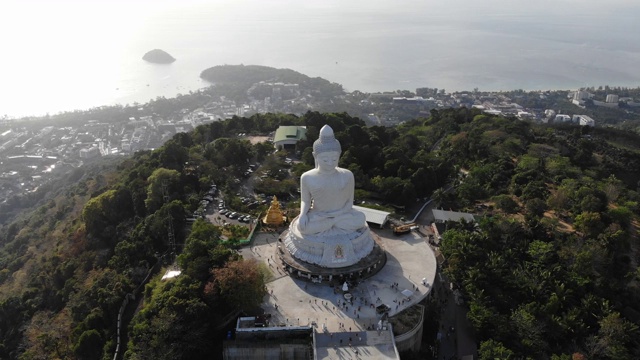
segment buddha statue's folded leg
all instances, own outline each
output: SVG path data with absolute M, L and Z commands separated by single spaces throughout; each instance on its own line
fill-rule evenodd
M 309 235 L 321 233 L 330 229 L 334 226 L 335 222 L 335 218 L 326 218 L 318 216 L 310 216 L 307 224 L 304 228 L 298 227 L 300 233 Z
M 365 216 L 362 212 L 356 211 L 350 211 L 352 212 L 346 213 L 342 216 L 336 221 L 334 226 L 341 229 L 354 231 L 360 229 L 366 225 L 366 220 Z

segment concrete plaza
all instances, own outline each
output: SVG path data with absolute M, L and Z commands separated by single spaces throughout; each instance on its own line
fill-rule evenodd
M 267 283 L 269 295 L 265 297 L 262 308 L 271 315 L 272 326 L 315 326 L 315 349 L 318 359 L 363 358 L 396 359 L 397 355 L 391 334 L 387 331 L 377 331 L 376 327 L 380 319 L 375 307 L 384 303 L 390 308 L 389 315 L 392 316 L 419 302 L 429 294 L 435 281 L 437 263 L 433 252 L 424 238 L 417 231 L 397 237 L 389 230 L 372 229 L 380 238 L 387 255 L 387 263 L 377 274 L 360 282 L 356 287 L 348 290 L 353 296 L 352 303 L 346 303 L 343 294 L 326 284 L 317 284 L 293 278 L 286 274 L 278 260 L 277 251 L 278 233 L 261 233 L 256 236 L 250 247 L 243 248 L 240 252 L 245 258 L 253 258 L 263 263 L 272 271 L 273 279 Z M 404 289 L 413 292 L 409 297 L 401 293 Z

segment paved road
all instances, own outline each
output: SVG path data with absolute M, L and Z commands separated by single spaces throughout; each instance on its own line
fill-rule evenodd
M 437 281 L 433 291 L 437 300 L 443 305 L 441 313 L 439 335 L 441 338 L 437 359 L 461 359 L 463 356 L 470 355 L 477 357 L 477 347 L 473 333 L 473 330 L 466 316 L 467 310 L 465 306 L 456 304 L 453 293 L 450 289 L 449 284 L 445 276 L 436 277 L 444 282 Z

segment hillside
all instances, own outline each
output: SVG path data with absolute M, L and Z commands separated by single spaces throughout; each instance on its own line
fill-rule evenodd
M 208 82 L 216 84 L 235 84 L 247 87 L 260 82 L 291 84 L 298 84 L 301 89 L 313 91 L 313 94 L 325 98 L 332 98 L 344 94 L 341 84 L 332 83 L 325 79 L 319 77 L 313 78 L 290 69 L 278 69 L 270 67 L 257 65 L 220 65 L 206 69 L 202 71 L 200 77 Z
M 506 354 L 544 358 L 580 353 L 591 358 L 638 358 L 639 303 L 638 234 L 640 163 L 640 137 L 611 129 L 542 126 L 462 108 L 431 112 L 430 118 L 416 119 L 393 128 L 366 127 L 363 121 L 345 114 L 308 112 L 302 116 L 269 114 L 234 118 L 201 126 L 189 133 L 177 134 L 161 148 L 115 162 L 95 165 L 56 187 L 35 207 L 1 228 L 0 240 L 0 358 L 15 359 L 57 358 L 102 359 L 113 358 L 118 311 L 126 293 L 134 293 L 149 272 L 153 279 L 137 293 L 140 307 L 130 323 L 126 358 L 189 359 L 208 358 L 218 351 L 219 327 L 227 314 L 257 306 L 264 292 L 264 275 L 254 264 L 238 259 L 233 242 L 222 241 L 220 227 L 200 219 L 190 226 L 185 219 L 199 209 L 201 199 L 215 183 L 229 205 L 256 214 L 265 208 L 250 209 L 238 199 L 248 164 L 257 164 L 266 177 L 255 180 L 255 190 L 287 200 L 289 213 L 295 216 L 297 176 L 314 165 L 310 147 L 322 124 L 331 125 L 344 149 L 340 165 L 354 172 L 358 201 L 371 200 L 384 205 L 411 206 L 417 198 L 431 197 L 447 208 L 475 211 L 477 203 L 491 204 L 478 231 L 455 223 L 443 237 L 442 251 L 447 259 L 444 271 L 464 293 L 483 354 L 487 359 Z M 307 126 L 308 139 L 299 144 L 301 164 L 291 165 L 284 161 L 285 154 L 274 155 L 270 143 L 252 144 L 237 133 L 269 133 L 282 124 Z M 176 262 L 184 273 L 173 282 L 161 282 L 156 275 L 175 261 L 168 247 L 169 217 L 180 249 Z M 451 182 L 458 184 L 453 192 L 441 191 Z M 458 178 L 459 169 L 466 169 L 468 176 Z

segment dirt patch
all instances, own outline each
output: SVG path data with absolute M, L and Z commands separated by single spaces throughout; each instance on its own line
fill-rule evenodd
M 551 210 L 552 211 L 547 211 L 544 213 L 544 217 L 552 220 L 557 221 L 557 229 L 558 231 L 570 233 L 575 232 L 575 229 L 572 224 L 569 223 L 565 221 L 560 217 L 553 211 Z
M 250 142 L 252 144 L 263 143 L 270 139 L 270 137 L 268 136 L 248 136 L 246 137 Z

